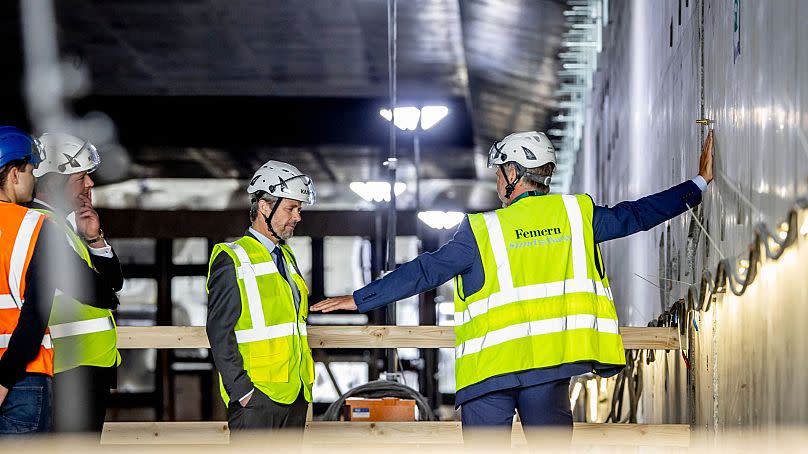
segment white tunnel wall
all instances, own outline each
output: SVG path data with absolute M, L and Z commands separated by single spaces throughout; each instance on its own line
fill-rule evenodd
M 656 228 L 602 246 L 622 325 L 644 326 L 686 293 L 686 286 L 662 281 L 658 277 L 698 283 L 703 269 L 714 270 L 721 254 L 728 257 L 744 253 L 753 238 L 754 224 L 763 221 L 772 229 L 784 219 L 798 196 L 808 194 L 808 55 L 802 43 L 808 42 L 808 3 L 799 0 L 757 1 L 636 0 L 610 3 L 610 22 L 604 31 L 604 42 L 572 189 L 592 194 L 596 203 L 612 205 L 659 191 L 697 175 L 699 150 L 706 131 L 694 122 L 703 115 L 715 121 L 716 178 L 704 196 L 703 221 L 722 253 L 711 247 L 688 213 Z M 697 427 L 764 426 L 773 423 L 808 423 L 808 388 L 800 373 L 805 370 L 808 336 L 800 321 L 805 321 L 808 290 L 804 243 L 773 264 L 764 265 L 759 277 L 743 297 L 721 296 L 710 312 L 700 315 L 700 332 L 694 334 L 691 385 L 688 394 L 687 373 L 679 352 L 657 352 L 657 361 L 646 369 L 641 422 L 692 422 Z M 740 33 L 736 32 L 734 10 L 740 4 Z M 633 274 L 637 273 L 663 288 L 661 290 Z

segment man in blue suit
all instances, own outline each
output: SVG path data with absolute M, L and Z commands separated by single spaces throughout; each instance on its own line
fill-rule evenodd
M 624 367 L 611 356 L 612 361 L 560 361 L 552 367 L 539 367 L 491 376 L 458 389 L 455 404 L 462 408 L 461 416 L 464 429 L 482 426 L 499 428 L 503 437 L 509 436 L 514 413 L 517 409 L 524 426 L 552 426 L 572 429 L 572 417 L 568 396 L 569 379 L 574 376 L 594 372 L 607 377 L 617 373 Z M 468 215 L 460 225 L 453 239 L 433 253 L 424 253 L 390 273 L 349 295 L 327 299 L 311 307 L 311 311 L 357 310 L 366 312 L 437 287 L 455 276 L 461 277 L 463 295 L 473 295 L 486 285 L 486 269 L 502 278 L 501 267 L 484 264 L 493 263 L 487 250 L 481 255 L 481 248 L 495 232 L 504 235 L 499 227 L 486 231 L 485 222 L 469 222 L 473 215 Z M 600 292 L 590 289 L 560 290 L 560 298 L 566 293 L 591 292 L 611 305 L 611 296 L 597 247 L 598 243 L 648 230 L 700 204 L 702 196 L 713 176 L 712 149 L 712 130 L 703 145 L 698 176 L 661 192 L 633 201 L 622 202 L 612 207 L 593 206 L 589 198 L 573 197 L 582 207 L 578 212 L 578 226 L 583 212 L 583 227 L 578 227 L 580 234 L 579 247 L 595 253 L 588 255 L 589 267 L 597 267 L 600 274 Z M 550 176 L 555 167 L 555 154 L 552 145 L 542 132 L 514 133 L 493 146 L 489 155 L 489 167 L 497 166 L 497 191 L 504 208 L 496 213 L 539 206 L 535 199 L 549 193 Z M 521 212 L 522 217 L 549 216 L 548 210 Z M 580 327 L 565 321 L 562 330 L 572 330 Z M 488 333 L 477 339 L 483 344 L 495 335 Z M 509 270 L 513 277 L 524 270 Z M 569 222 L 562 225 L 576 224 L 571 214 Z M 555 210 L 565 213 L 564 204 Z M 612 328 L 616 335 L 616 314 Z M 536 336 L 535 330 L 522 336 Z M 476 236 L 486 236 L 482 244 Z M 594 322 L 594 330 L 603 329 Z M 507 215 L 499 214 L 504 223 Z

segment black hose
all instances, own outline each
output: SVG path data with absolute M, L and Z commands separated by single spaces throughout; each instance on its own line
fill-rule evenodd
M 419 420 L 426 421 L 435 421 L 437 419 L 434 413 L 424 397 L 417 391 L 405 385 L 395 382 L 383 380 L 377 380 L 354 388 L 345 393 L 341 396 L 335 402 L 331 404 L 323 415 L 321 420 L 326 421 L 338 421 L 346 399 L 352 397 L 376 398 L 391 397 L 403 399 L 411 399 L 415 400 L 419 411 Z

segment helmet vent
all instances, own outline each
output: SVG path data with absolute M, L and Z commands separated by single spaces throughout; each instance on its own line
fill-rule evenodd
M 537 159 L 534 153 L 532 152 L 527 148 L 523 146 L 522 148 L 525 153 L 527 159 L 530 160 L 537 160 Z

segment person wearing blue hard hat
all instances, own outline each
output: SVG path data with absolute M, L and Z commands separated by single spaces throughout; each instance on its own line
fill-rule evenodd
M 115 308 L 119 302 L 115 292 L 65 244 L 63 230 L 43 214 L 23 206 L 32 200 L 35 181 L 33 171 L 45 158 L 45 151 L 38 141 L 16 127 L 0 125 L 0 436 L 50 431 L 52 427 L 52 379 L 54 372 L 54 357 L 53 340 L 47 325 L 56 289 L 84 303 L 98 307 Z M 70 273 L 53 273 L 54 266 L 73 271 Z
M 0 200 L 16 203 L 25 203 L 32 200 L 35 180 L 33 171 L 45 158 L 44 149 L 39 142 L 20 129 L 13 126 L 0 126 L 0 186 Z M 6 181 L 9 177 L 8 185 Z

